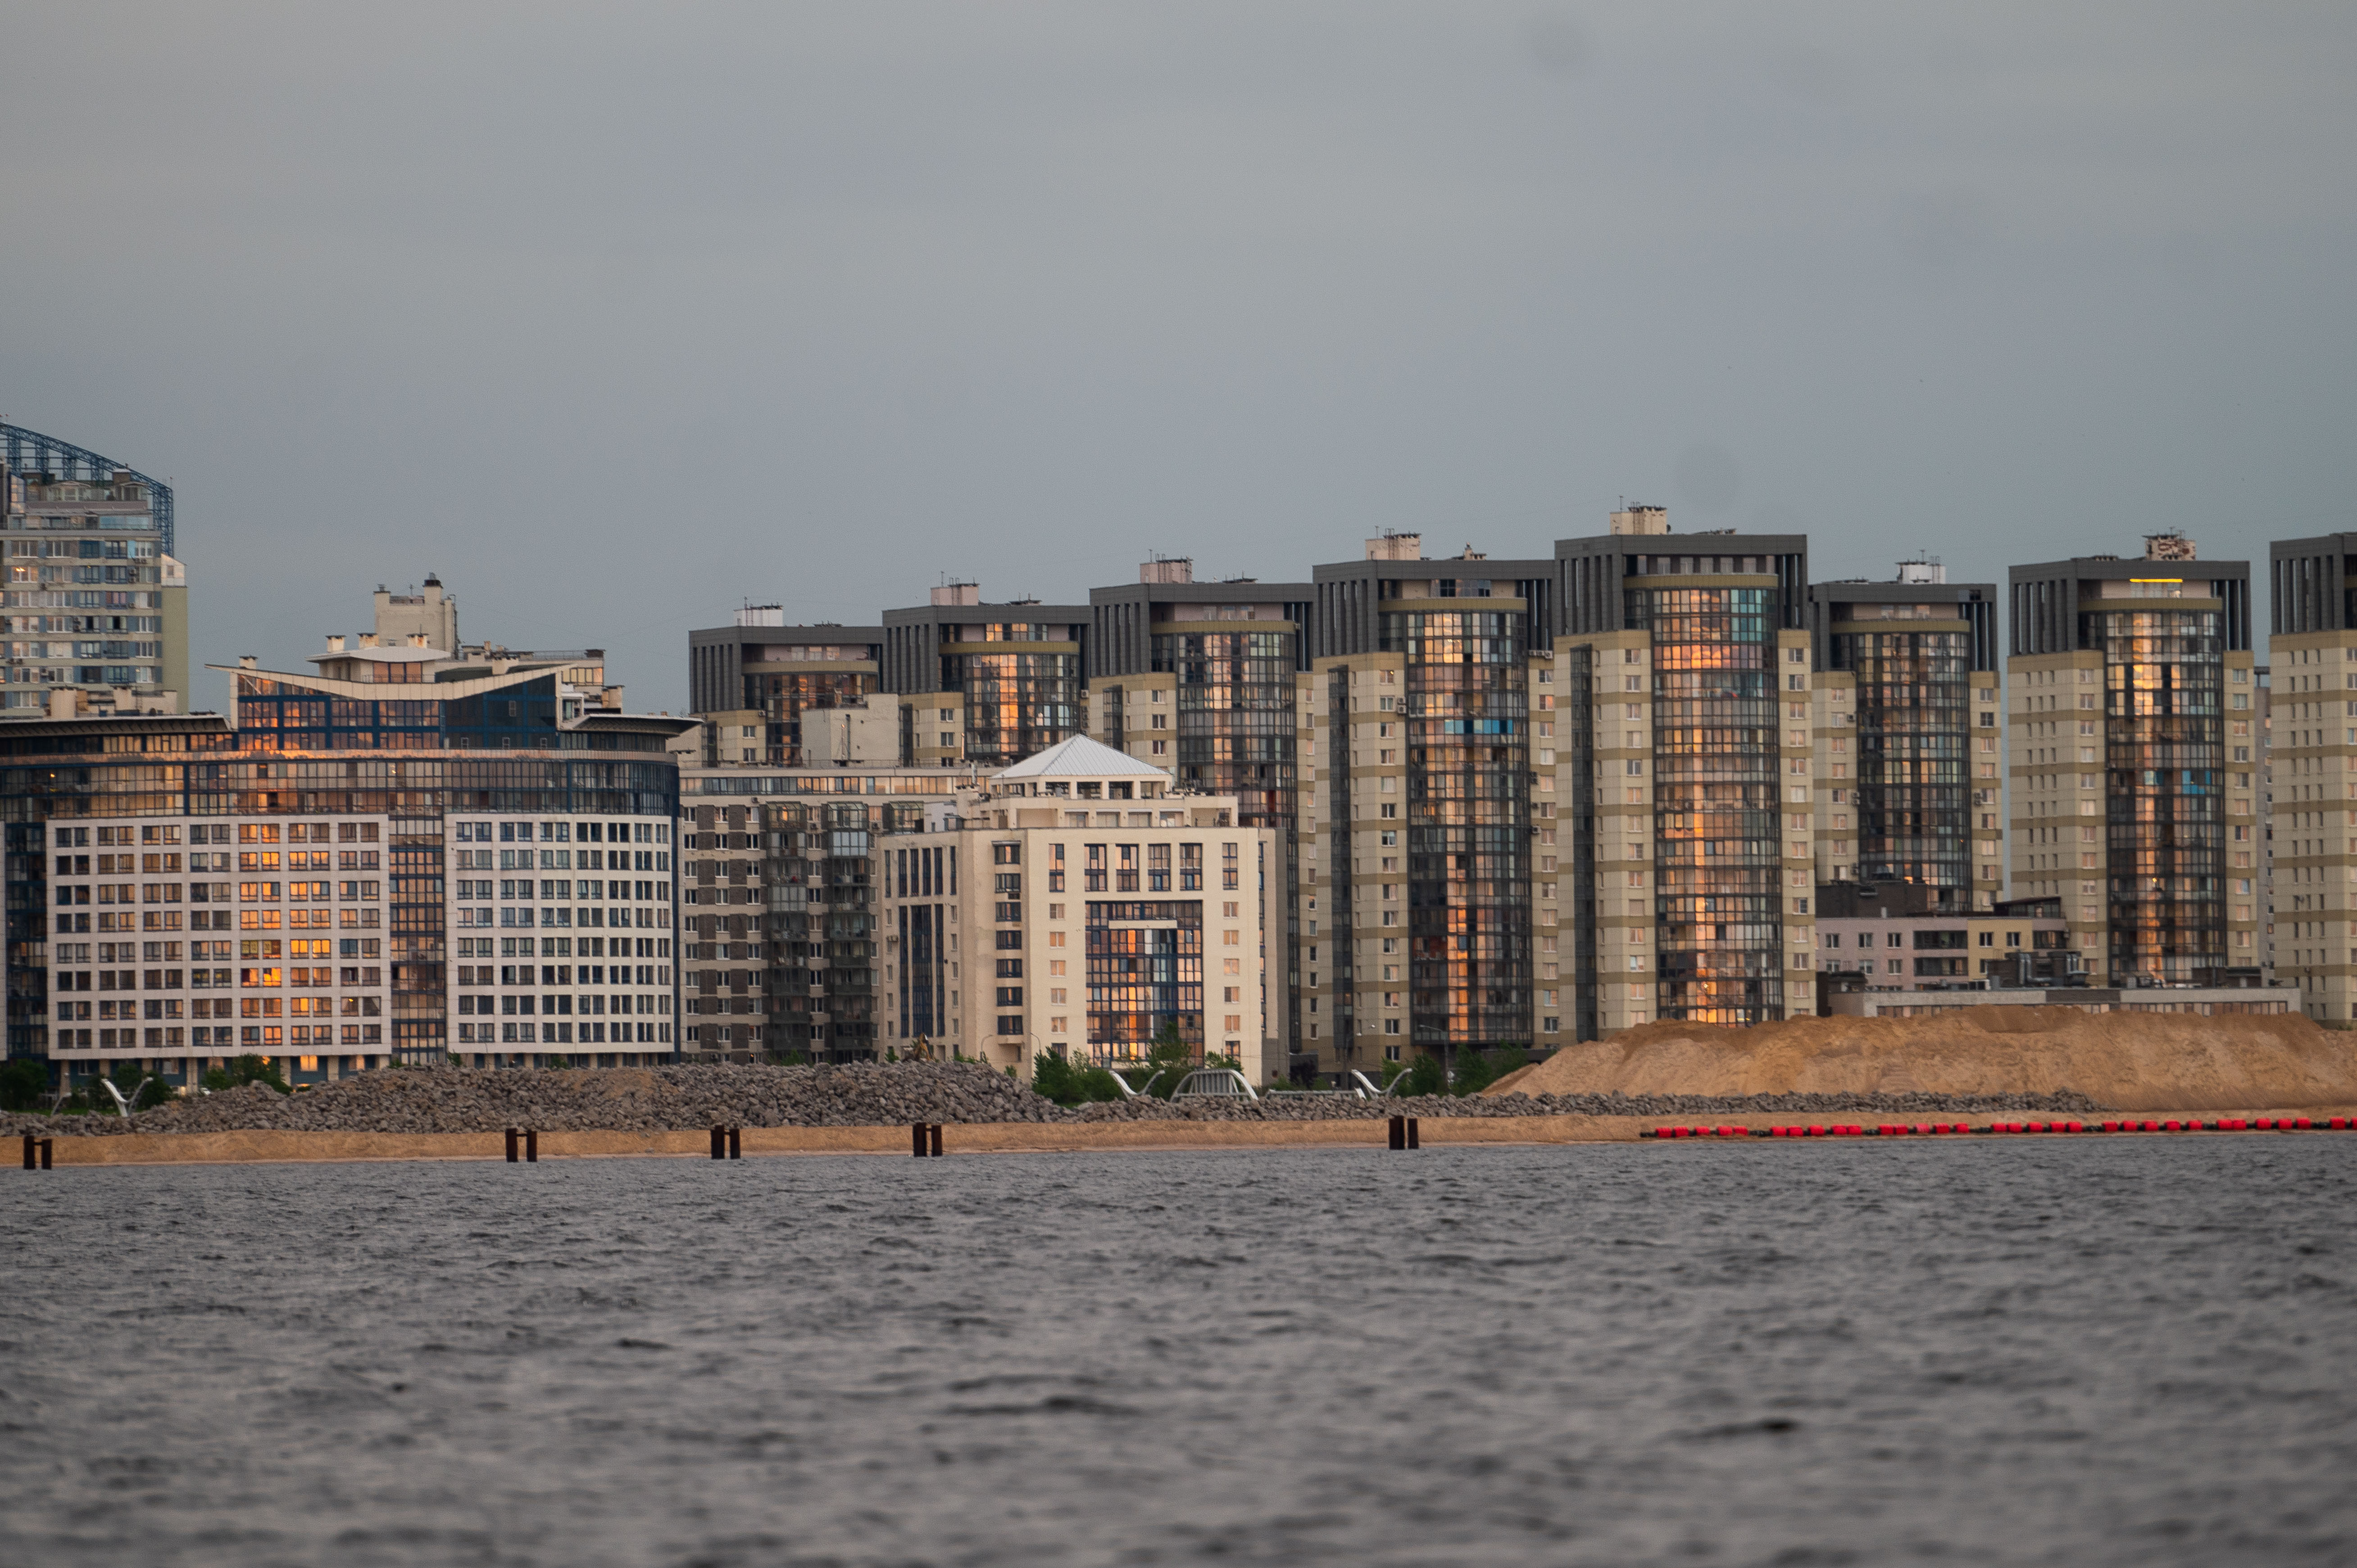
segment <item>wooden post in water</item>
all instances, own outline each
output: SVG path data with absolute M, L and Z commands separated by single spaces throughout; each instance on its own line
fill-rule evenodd
M 53 1140 L 47 1138 L 41 1138 L 38 1144 L 40 1170 L 47 1171 L 53 1168 Z
M 34 1134 L 28 1133 L 23 1135 L 22 1149 L 23 1166 L 25 1170 L 31 1171 L 37 1168 L 38 1157 L 37 1140 Z
M 930 1126 L 930 1153 L 932 1157 L 941 1157 L 943 1153 L 943 1126 L 936 1123 Z
M 927 1156 L 927 1128 L 925 1122 L 911 1123 L 912 1156 L 921 1158 Z
M 525 1133 L 525 1159 L 527 1163 L 536 1163 L 538 1155 L 537 1151 L 537 1130 L 527 1129 Z
M 1405 1147 L 1410 1150 L 1420 1149 L 1419 1122 L 1417 1118 L 1408 1116 L 1405 1120 Z
M 1388 1119 L 1388 1149 L 1395 1151 L 1403 1150 L 1406 1147 L 1405 1132 L 1405 1117 L 1394 1115 Z
M 710 1128 L 709 1140 L 709 1157 L 715 1161 L 726 1158 L 726 1131 L 721 1125 L 716 1124 Z
M 509 1127 L 504 1130 L 505 1147 L 506 1163 L 517 1163 L 519 1158 L 519 1130 L 513 1127 Z
M 732 1126 L 727 1129 L 727 1157 L 732 1160 L 741 1159 L 741 1127 Z

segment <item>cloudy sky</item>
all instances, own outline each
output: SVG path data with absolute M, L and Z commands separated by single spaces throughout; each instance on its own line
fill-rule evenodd
M 176 483 L 199 660 L 290 662 L 366 621 L 367 590 L 438 573 L 460 596 L 464 631 L 521 646 L 605 646 L 638 706 L 683 705 L 685 634 L 748 599 L 782 601 L 791 619 L 865 620 L 955 573 L 996 596 L 1082 599 L 1157 549 L 1217 574 L 1297 578 L 1381 529 L 1423 530 L 1429 548 L 1545 555 L 1554 538 L 1598 532 L 1620 497 L 1667 504 L 1674 526 L 1806 529 L 1817 576 L 1886 575 L 1899 555 L 1932 550 L 1959 580 L 2182 528 L 2212 556 L 2264 560 L 2268 539 L 2357 527 L 2356 8 L 2344 4 L 1812 5 L 1111 4 L 142 5 L 82 1 L 14 14 L 0 64 L 1 417 L 91 446 Z

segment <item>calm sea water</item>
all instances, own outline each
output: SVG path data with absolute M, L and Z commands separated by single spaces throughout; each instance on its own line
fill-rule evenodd
M 1 1172 L 0 1559 L 12 1563 L 657 1564 L 2252 1563 L 2357 1559 L 2357 1300 L 2352 1294 L 2357 1138 L 1315 1152 L 286 1166 Z

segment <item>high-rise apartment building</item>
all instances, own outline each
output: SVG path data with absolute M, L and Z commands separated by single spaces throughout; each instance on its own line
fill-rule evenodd
M 1868 887 L 1895 884 L 1922 888 L 1922 908 L 1941 915 L 1992 910 L 2004 889 L 1996 587 L 1992 584 L 1948 584 L 1940 563 L 1919 560 L 1900 563 L 1894 581 L 1819 583 L 1809 590 L 1809 613 L 1819 711 L 1813 725 L 1820 775 L 1815 808 L 1816 881 Z
M 1080 732 L 1085 719 L 1088 638 L 1093 613 L 1090 607 L 1046 605 L 1031 600 L 984 604 L 974 583 L 955 583 L 934 588 L 928 606 L 888 611 L 883 617 L 883 690 L 899 695 L 903 761 L 919 768 L 968 763 L 982 768 L 1005 768 Z
M 13 425 L 0 424 L 0 563 L 6 574 L 0 594 L 0 718 L 63 715 L 98 708 L 172 712 L 185 705 L 188 676 L 185 572 L 175 553 L 173 496 L 168 485 L 81 447 Z
M 1239 825 L 1273 830 L 1279 860 L 1272 868 L 1273 973 L 1281 983 L 1297 926 L 1298 874 L 1296 809 L 1300 780 L 1297 703 L 1297 679 L 1309 666 L 1315 586 L 1308 583 L 1263 583 L 1248 578 L 1198 583 L 1189 560 L 1159 558 L 1141 564 L 1138 583 L 1092 590 L 1089 732 L 1105 744 L 1172 773 L 1178 789 L 1235 799 Z M 1286 1045 L 1302 1037 L 1297 999 L 1282 983 L 1270 990 L 1269 1033 Z
M 880 626 L 787 625 L 777 606 L 749 606 L 738 610 L 732 625 L 690 632 L 690 710 L 705 722 L 705 765 L 796 768 L 833 761 L 842 746 L 823 722 L 828 715 L 866 709 L 867 698 L 880 691 L 884 631 Z
M 2228 968 L 2256 969 L 2263 850 L 2254 793 L 2263 763 L 2256 726 L 2247 564 L 2198 561 L 2194 542 L 2173 533 L 2149 536 L 2141 557 L 2092 556 L 2011 568 L 2007 691 L 2014 897 L 2057 897 L 2093 984 L 2221 983 Z
M 2272 708 L 2271 797 L 2265 822 L 2274 856 L 2273 918 L 2275 974 L 2298 986 L 2304 1013 L 2319 1022 L 2350 1026 L 2357 1018 L 2357 532 L 2276 542 L 2270 546 L 2270 658 L 2259 693 L 2264 725 Z
M 1673 535 L 1663 509 L 1639 505 L 1613 514 L 1609 534 L 1557 542 L 1563 625 L 1554 643 L 1555 711 L 1571 746 L 1555 747 L 1557 823 L 1571 802 L 1567 956 L 1579 1011 L 1562 1038 L 1588 1038 L 1657 1019 L 1733 1025 L 1765 1023 L 1814 1011 L 1814 707 L 1805 537 L 1719 532 Z
M 1556 569 L 1553 560 L 1492 561 L 1469 548 L 1461 556 L 1426 561 L 1415 533 L 1369 540 L 1363 560 L 1315 567 L 1312 668 L 1299 679 L 1296 720 L 1303 781 L 1298 809 L 1300 935 L 1296 939 L 1303 1028 L 1297 1047 L 1328 1075 L 1408 1058 L 1412 1052 L 1530 1041 L 1534 1028 L 1533 818 L 1528 658 L 1547 642 Z

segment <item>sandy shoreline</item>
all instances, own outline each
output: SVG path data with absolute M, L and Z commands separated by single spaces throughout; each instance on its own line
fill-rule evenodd
M 415 1134 L 253 1131 L 55 1137 L 53 1149 L 57 1166 L 87 1165 L 456 1160 L 504 1160 L 504 1137 L 499 1132 Z M 1372 1120 L 1289 1122 L 967 1123 L 945 1128 L 944 1155 L 1031 1152 L 1142 1152 L 1283 1147 L 1383 1149 L 1388 1140 L 1385 1122 Z M 1641 1131 L 1678 1123 L 1681 1119 L 1556 1115 L 1506 1118 L 1423 1118 L 1420 1141 L 1428 1147 L 1637 1143 Z M 859 1154 L 910 1158 L 907 1126 L 744 1128 L 740 1144 L 745 1157 Z M 707 1132 L 550 1131 L 539 1134 L 541 1159 L 657 1157 L 709 1159 Z M 2351 1106 L 2205 1112 L 2245 1119 L 2353 1114 Z M 1709 1125 L 1759 1128 L 1793 1123 L 1792 1115 L 1710 1117 Z M 1943 1116 L 1945 1124 L 1984 1125 L 2009 1118 Z M 1782 1148 L 1782 1142 L 1760 1141 L 1746 1146 Z

